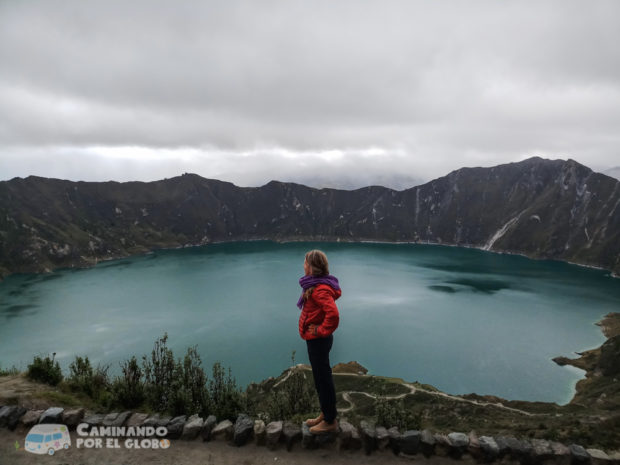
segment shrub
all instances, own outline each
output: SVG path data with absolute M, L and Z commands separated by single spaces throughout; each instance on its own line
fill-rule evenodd
M 44 359 L 39 356 L 35 356 L 32 364 L 28 365 L 27 377 L 33 380 L 43 382 L 55 386 L 62 381 L 63 377 L 60 367 L 57 361 L 54 360 L 56 353 L 54 352 L 51 359 L 48 354 Z
M 76 356 L 74 361 L 69 365 L 70 373 L 67 383 L 71 390 L 81 392 L 89 396 L 96 401 L 105 404 L 109 403 L 106 392 L 110 389 L 110 385 L 109 378 L 107 373 L 109 366 L 98 365 L 94 370 L 88 356 L 83 357 Z
M 172 351 L 166 345 L 168 337 L 166 332 L 163 337 L 157 339 L 152 350 L 150 359 L 143 355 L 143 365 L 145 381 L 145 393 L 146 399 L 150 406 L 156 411 L 168 411 L 172 385 L 175 375 L 175 363 Z
M 254 408 L 255 413 L 267 421 L 292 419 L 296 416 L 304 414 L 312 413 L 318 409 L 318 402 L 316 394 L 312 385 L 307 378 L 303 370 L 298 370 L 295 366 L 295 351 L 293 351 L 291 358 L 293 365 L 289 372 L 288 378 L 277 388 L 271 390 L 262 405 L 255 405 Z
M 93 370 L 90 362 L 87 356 L 83 358 L 78 356 L 75 359 L 69 366 L 70 371 L 70 375 L 67 381 L 70 387 L 74 390 L 78 390 L 86 393 L 92 396 L 92 392 Z
M 212 374 L 213 378 L 209 382 L 209 394 L 211 410 L 211 414 L 215 415 L 218 419 L 226 419 L 234 420 L 238 414 L 243 412 L 246 406 L 245 397 L 240 390 L 237 389 L 235 380 L 232 375 L 229 367 L 227 377 L 224 369 L 219 362 L 213 364 Z
M 207 387 L 207 377 L 202 367 L 202 362 L 195 346 L 188 348 L 183 361 L 178 360 L 176 364 L 174 382 L 172 388 L 170 411 L 174 415 L 199 413 L 204 416 L 208 414 L 211 404 Z
M 402 431 L 413 429 L 421 429 L 421 420 L 419 416 L 410 411 L 407 411 L 401 398 L 397 401 L 384 398 L 380 398 L 375 401 L 375 414 L 377 418 L 377 424 L 388 428 L 396 426 Z
M 129 409 L 137 407 L 144 401 L 145 393 L 144 384 L 142 380 L 143 373 L 135 356 L 131 356 L 133 357 L 121 364 L 122 376 L 115 378 L 112 386 L 112 390 L 115 403 Z
M 2 369 L 1 364 L 0 367 L 0 376 L 4 376 L 15 375 L 19 374 L 19 372 L 18 368 L 14 365 L 10 366 L 12 367 L 8 369 Z

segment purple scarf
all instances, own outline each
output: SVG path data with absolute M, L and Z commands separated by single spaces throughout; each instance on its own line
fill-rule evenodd
M 303 290 L 301 295 L 296 305 L 301 309 L 302 309 L 304 301 L 303 294 L 304 296 L 304 291 L 319 284 L 327 284 L 335 290 L 340 290 L 339 282 L 337 278 L 331 275 L 319 276 L 315 276 L 309 275 L 303 277 L 299 279 L 299 283 Z

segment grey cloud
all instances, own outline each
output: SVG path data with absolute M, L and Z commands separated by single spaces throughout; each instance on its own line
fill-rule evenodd
M 255 151 L 271 147 L 301 154 L 339 148 L 352 160 L 337 166 L 339 179 L 363 179 L 355 153 L 374 147 L 406 153 L 407 178 L 428 179 L 469 163 L 492 164 L 515 160 L 528 155 L 569 156 L 594 167 L 614 166 L 620 143 L 616 135 L 620 120 L 619 4 L 613 0 L 588 2 L 563 0 L 541 2 L 375 1 L 251 2 L 229 1 L 77 1 L 0 2 L 0 150 L 9 154 L 11 147 L 32 147 L 22 155 L 36 157 L 44 147 L 66 147 L 117 146 L 214 148 L 212 153 Z M 267 170 L 297 180 L 296 171 L 276 155 L 265 156 L 256 167 L 243 157 L 224 171 L 237 180 L 242 170 Z M 183 167 L 171 164 L 142 166 L 156 174 Z

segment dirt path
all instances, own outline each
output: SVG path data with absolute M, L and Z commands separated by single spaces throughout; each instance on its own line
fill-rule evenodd
M 456 461 L 448 458 L 435 456 L 428 458 L 417 454 L 414 459 L 396 456 L 390 451 L 375 452 L 368 457 L 361 451 L 338 451 L 334 449 L 323 449 L 309 450 L 303 449 L 299 443 L 295 444 L 291 452 L 287 452 L 283 444 L 275 451 L 251 444 L 238 448 L 221 441 L 205 442 L 200 440 L 190 441 L 174 440 L 168 449 L 128 449 L 124 447 L 123 440 L 119 440 L 121 449 L 87 449 L 75 447 L 76 433 L 71 433 L 72 447 L 68 450 L 60 450 L 52 456 L 31 454 L 23 449 L 24 439 L 27 431 L 11 432 L 3 428 L 0 432 L 0 465 L 177 465 L 277 465 L 281 464 L 312 465 L 319 463 L 339 465 L 373 465 L 421 463 L 427 465 L 455 465 Z M 457 463 L 475 463 L 469 457 L 465 457 Z M 16 440 L 22 449 L 15 449 Z
M 423 392 L 430 395 L 440 396 L 451 400 L 478 405 L 478 406 L 493 407 L 529 416 L 545 416 L 549 414 L 541 413 L 533 413 L 518 409 L 505 406 L 500 403 L 484 402 L 476 400 L 466 399 L 461 397 L 448 394 L 441 392 L 432 391 L 420 388 L 410 383 L 402 382 L 402 385 L 410 389 L 410 392 L 396 395 L 377 395 L 359 391 L 342 391 L 343 399 L 350 404 L 349 407 L 338 409 L 338 412 L 343 413 L 350 411 L 355 407 L 354 401 L 350 398 L 350 394 L 356 394 L 363 395 L 376 400 L 378 399 L 393 400 L 401 399 L 408 395 L 414 394 L 417 391 Z M 349 373 L 347 374 L 338 374 L 341 376 L 367 376 Z

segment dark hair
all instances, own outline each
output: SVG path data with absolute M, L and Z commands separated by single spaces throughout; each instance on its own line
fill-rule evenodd
M 305 256 L 305 260 L 308 264 L 310 268 L 312 276 L 325 276 L 329 274 L 329 266 L 328 262 L 327 257 L 324 252 L 316 249 L 307 252 Z M 312 293 L 315 287 L 311 287 L 304 292 L 304 299 L 308 299 Z

